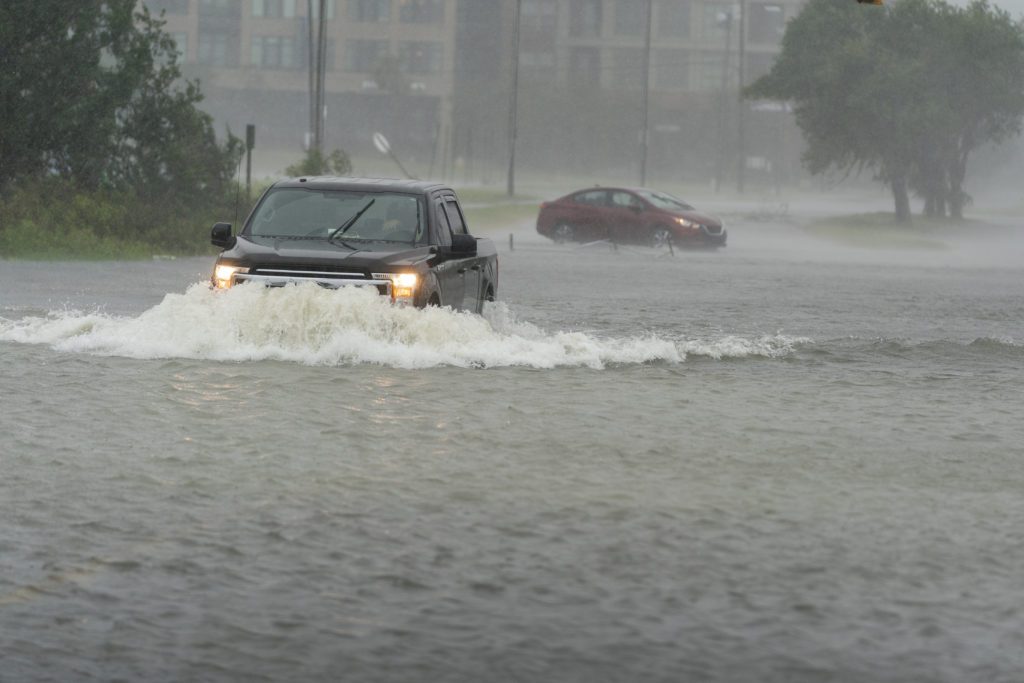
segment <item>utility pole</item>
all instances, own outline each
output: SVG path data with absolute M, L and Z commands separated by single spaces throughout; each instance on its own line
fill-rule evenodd
M 326 0 L 318 0 L 318 11 L 317 44 L 316 49 L 317 57 L 316 62 L 315 109 L 314 113 L 315 119 L 313 131 L 314 135 L 314 148 L 322 155 L 324 138 L 324 116 L 325 100 L 324 96 L 326 49 Z
M 738 100 L 737 123 L 737 190 L 741 195 L 744 191 L 744 177 L 746 161 L 745 146 L 745 112 L 746 106 L 743 94 L 745 83 L 746 20 L 746 0 L 739 0 L 738 37 Z
M 733 17 L 733 12 L 731 8 L 723 12 L 720 12 L 716 18 L 718 24 L 724 28 L 724 36 L 725 40 L 722 55 L 721 81 L 718 99 L 717 134 L 718 142 L 718 151 L 715 157 L 715 165 L 714 188 L 716 193 L 721 190 L 727 157 L 727 133 L 726 121 L 730 64 L 731 40 Z
M 306 145 L 311 147 L 313 133 L 315 126 L 316 97 L 315 92 L 315 75 L 316 61 L 314 26 L 314 0 L 307 0 L 307 48 L 309 115 Z
M 521 0 L 516 0 L 513 30 L 513 69 L 509 110 L 509 163 L 507 179 L 507 195 L 510 197 L 514 196 L 515 188 L 515 157 L 518 132 L 517 113 L 518 86 L 519 76 L 520 32 L 521 8 Z
M 247 124 L 246 129 L 246 196 L 247 202 L 251 202 L 251 187 L 252 151 L 255 145 L 255 124 Z
M 647 0 L 647 15 L 643 69 L 644 69 L 643 88 L 642 96 L 643 106 L 642 151 L 640 169 L 640 185 L 645 187 L 647 171 L 649 143 L 649 97 L 650 75 L 650 62 L 652 42 L 653 14 L 653 0 Z

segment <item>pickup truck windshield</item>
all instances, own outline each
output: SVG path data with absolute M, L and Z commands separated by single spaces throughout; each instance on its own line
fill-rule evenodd
M 295 188 L 272 189 L 260 204 L 249 226 L 249 235 L 257 237 L 274 237 L 328 239 L 340 226 L 344 226 L 365 208 L 365 212 L 339 235 L 336 241 L 359 240 L 393 242 L 413 245 L 424 241 L 425 231 L 419 199 L 410 195 L 391 193 L 337 191 Z

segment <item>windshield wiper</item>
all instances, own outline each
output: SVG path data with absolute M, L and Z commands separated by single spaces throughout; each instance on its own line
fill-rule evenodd
M 332 241 L 338 234 L 343 234 L 355 224 L 358 220 L 375 202 L 375 198 L 372 198 L 368 203 L 348 220 L 333 231 L 328 237 L 328 241 Z

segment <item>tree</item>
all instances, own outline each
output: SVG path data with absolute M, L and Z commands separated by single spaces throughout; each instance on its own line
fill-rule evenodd
M 788 100 L 794 103 L 795 116 L 808 144 L 804 159 L 812 174 L 834 169 L 847 172 L 869 169 L 892 189 L 897 220 L 910 219 L 909 191 L 913 188 L 925 197 L 927 212 L 944 215 L 946 206 L 959 218 L 967 195 L 962 191 L 969 152 L 987 142 L 997 142 L 1019 132 L 1024 108 L 1024 28 L 983 0 L 975 0 L 966 8 L 956 8 L 940 0 L 904 0 L 882 10 L 828 0 L 811 0 L 801 13 L 787 25 L 782 52 L 771 72 L 745 90 L 748 97 Z
M 174 42 L 162 29 L 162 23 L 134 0 L 7 0 L 0 4 L 0 190 L 19 178 L 59 176 L 82 188 L 131 188 L 145 194 L 220 192 L 227 188 L 241 154 L 241 142 L 231 134 L 224 145 L 217 144 L 210 117 L 195 107 L 202 97 L 196 82 L 181 83 Z

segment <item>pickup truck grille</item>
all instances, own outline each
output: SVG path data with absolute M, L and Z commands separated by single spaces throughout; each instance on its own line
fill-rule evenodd
M 292 264 L 287 263 L 252 267 L 249 272 L 255 274 L 294 277 L 315 277 L 319 276 L 340 277 L 348 279 L 370 279 L 369 274 L 364 271 L 334 264 L 318 264 L 314 265 L 304 264 Z
M 309 265 L 305 264 L 275 264 L 251 267 L 247 273 L 239 273 L 235 276 L 236 282 L 261 282 L 267 286 L 283 286 L 291 283 L 314 282 L 322 287 L 333 288 L 348 286 L 362 286 L 373 287 L 382 295 L 391 295 L 391 280 L 374 279 L 365 271 L 328 264 Z

